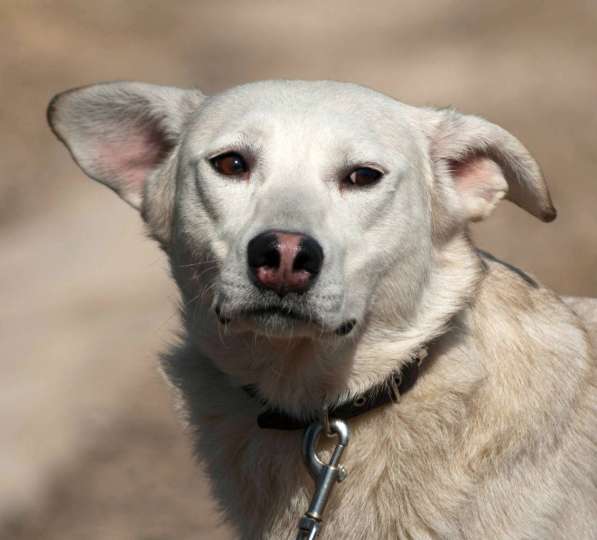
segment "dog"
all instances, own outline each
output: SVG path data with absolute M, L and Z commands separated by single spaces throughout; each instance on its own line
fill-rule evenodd
M 546 223 L 557 216 L 537 162 L 513 135 L 487 120 L 450 109 L 415 108 L 359 85 L 338 82 L 266 81 L 239 86 L 209 98 L 198 91 L 133 82 L 103 83 L 59 93 L 48 106 L 49 125 L 87 175 L 109 187 L 141 213 L 150 234 L 166 252 L 181 295 L 182 339 L 162 360 L 163 370 L 181 400 L 197 453 L 210 476 L 213 493 L 224 515 L 242 539 L 292 539 L 316 489 L 301 455 L 302 426 L 310 424 L 329 432 L 334 412 L 368 402 L 366 410 L 347 419 L 351 439 L 340 461 L 348 477 L 335 485 L 323 516 L 315 516 L 321 539 L 597 539 L 597 299 L 562 299 L 519 270 L 475 248 L 469 236 L 469 223 L 487 218 L 503 197 Z M 319 451 L 324 463 L 337 444 L 337 438 L 319 436 Z M 401 376 L 414 365 L 409 389 L 390 382 L 396 372 Z M 372 403 L 391 390 L 389 402 Z

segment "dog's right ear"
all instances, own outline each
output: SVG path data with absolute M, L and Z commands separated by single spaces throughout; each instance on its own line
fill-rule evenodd
M 175 147 L 189 115 L 197 107 L 204 97 L 198 90 L 187 90 L 134 82 L 115 82 L 98 84 L 66 91 L 54 97 L 48 107 L 48 121 L 54 133 L 68 148 L 76 162 L 87 175 L 111 188 L 133 207 L 141 211 L 146 181 Z

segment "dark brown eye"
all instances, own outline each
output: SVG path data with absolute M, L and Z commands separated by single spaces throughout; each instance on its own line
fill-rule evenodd
M 358 187 L 367 186 L 376 183 L 384 174 L 380 171 L 372 168 L 366 167 L 361 167 L 352 171 L 350 175 L 345 179 L 345 183 L 350 186 L 354 186 Z
M 241 176 L 248 172 L 249 169 L 245 160 L 241 155 L 235 152 L 228 152 L 210 159 L 210 162 L 213 168 L 220 174 L 228 176 Z

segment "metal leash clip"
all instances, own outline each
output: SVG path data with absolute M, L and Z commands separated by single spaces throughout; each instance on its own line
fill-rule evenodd
M 343 452 L 349 441 L 349 430 L 347 424 L 340 419 L 328 419 L 325 408 L 322 420 L 309 425 L 305 432 L 303 443 L 303 458 L 310 474 L 316 483 L 316 488 L 307 511 L 300 520 L 298 526 L 299 531 L 296 540 L 313 540 L 317 538 L 321 527 L 323 512 L 334 485 L 347 477 L 347 471 L 339 462 Z M 323 463 L 319 458 L 316 452 L 316 446 L 321 433 L 324 429 L 328 431 L 325 435 L 332 436 L 337 436 L 338 440 L 328 464 Z

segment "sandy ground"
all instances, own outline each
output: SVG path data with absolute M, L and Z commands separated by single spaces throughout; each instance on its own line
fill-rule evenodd
M 414 104 L 450 105 L 491 118 L 521 137 L 543 165 L 560 217 L 548 226 L 506 203 L 490 221 L 474 228 L 480 245 L 537 275 L 541 281 L 567 294 L 597 296 L 597 31 L 597 4 L 590 2 L 405 2 L 275 1 L 177 2 L 103 0 L 99 2 L 4 0 L 0 5 L 0 381 L 0 539 L 226 539 L 234 536 L 219 524 L 203 475 L 192 461 L 188 441 L 176 417 L 168 388 L 157 371 L 156 354 L 170 343 L 176 325 L 176 292 L 168 280 L 163 254 L 144 237 L 139 217 L 107 190 L 85 179 L 45 126 L 45 106 L 54 92 L 99 80 L 132 79 L 200 88 L 209 93 L 237 83 L 264 78 L 338 79 L 359 82 Z

